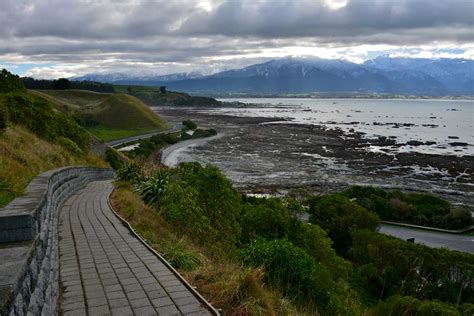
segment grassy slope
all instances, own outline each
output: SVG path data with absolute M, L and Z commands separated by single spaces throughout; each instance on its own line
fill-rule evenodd
M 65 166 L 78 165 L 88 165 L 104 167 L 109 166 L 104 161 L 97 157 L 92 155 L 81 157 L 75 155 L 61 146 L 39 138 L 27 130 L 19 126 L 11 125 L 6 130 L 0 137 L 0 207 L 4 206 L 16 196 L 21 195 L 24 189 L 34 176 L 48 170 Z
M 116 94 L 100 93 L 82 90 L 43 90 L 39 91 L 31 91 L 31 93 L 45 97 L 53 103 L 58 109 L 69 113 L 78 112 L 82 115 L 90 116 L 100 124 L 96 126 L 87 129 L 99 138 L 104 141 L 136 135 L 155 130 L 163 130 L 169 127 L 168 123 L 152 111 L 140 100 L 132 96 L 120 93 Z
M 295 315 L 312 314 L 312 311 L 306 311 L 298 310 L 277 291 L 266 286 L 263 281 L 264 272 L 260 269 L 243 267 L 239 264 L 220 257 L 216 258 L 207 250 L 194 245 L 192 241 L 185 237 L 178 237 L 175 233 L 173 228 L 155 211 L 143 203 L 140 197 L 135 194 L 125 183 L 117 182 L 111 200 L 114 207 L 126 220 L 130 222 L 136 231 L 145 239 L 172 264 L 177 261 L 185 262 L 191 258 L 198 258 L 199 264 L 191 272 L 178 267 L 179 272 L 209 301 L 216 307 L 223 308 L 223 315 Z
M 128 93 L 138 98 L 150 106 L 215 106 L 221 103 L 212 98 L 192 96 L 188 94 L 174 91 L 167 91 L 165 94 L 161 93 L 159 87 L 138 86 L 127 86 L 115 85 L 114 88 L 117 92 Z M 130 87 L 131 90 L 127 89 Z

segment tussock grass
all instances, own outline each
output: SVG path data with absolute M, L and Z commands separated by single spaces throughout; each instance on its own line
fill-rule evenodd
M 80 165 L 85 165 L 103 167 L 108 167 L 107 163 L 98 157 L 93 155 L 78 155 L 57 144 L 54 144 L 38 137 L 22 127 L 14 125 L 9 125 L 5 132 L 0 135 L 0 207 L 4 206 L 17 196 L 22 194 L 25 188 L 36 175 L 51 169 L 67 166 Z
M 227 258 L 217 257 L 203 246 L 197 246 L 185 236 L 178 236 L 166 221 L 155 211 L 144 203 L 131 189 L 130 185 L 123 182 L 116 182 L 116 189 L 112 195 L 111 201 L 114 207 L 137 231 L 152 247 L 163 255 L 202 295 L 216 307 L 222 309 L 224 315 L 290 315 L 315 314 L 315 311 L 304 311 L 298 310 L 276 290 L 265 285 L 263 279 L 265 271 L 259 268 L 245 267 Z

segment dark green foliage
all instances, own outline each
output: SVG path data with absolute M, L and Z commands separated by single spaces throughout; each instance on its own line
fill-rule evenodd
M 166 94 L 167 90 L 166 92 L 166 87 L 164 86 L 160 86 L 159 88 L 161 93 L 164 94 Z
M 455 304 L 459 299 L 459 303 L 474 303 L 474 256 L 470 254 L 433 248 L 411 243 L 392 237 L 368 231 L 353 232 L 353 243 L 349 253 L 351 261 L 357 266 L 358 279 L 357 283 L 363 291 L 368 289 L 374 299 L 383 298 L 398 294 L 431 300 L 437 299 Z
M 53 89 L 63 90 L 68 89 L 70 89 L 71 85 L 69 80 L 64 78 L 59 78 L 61 79 L 54 80 L 53 83 Z
M 145 203 L 149 205 L 156 205 L 159 200 L 164 193 L 166 185 L 168 181 L 168 173 L 164 171 L 159 171 L 152 176 L 147 178 L 147 179 L 136 184 L 135 190 L 142 198 Z
M 291 218 L 289 213 L 279 199 L 262 199 L 261 203 L 256 203 L 252 204 L 248 203 L 244 205 L 242 215 L 240 218 L 240 223 L 242 227 L 242 242 L 246 243 L 258 237 L 263 237 L 270 240 L 273 239 L 278 239 L 287 237 L 290 225 Z
M 182 120 L 182 125 L 183 125 L 185 130 L 194 130 L 198 128 L 196 127 L 198 127 L 196 123 L 190 120 L 184 120 L 183 122 Z
M 149 157 L 152 153 L 161 148 L 167 145 L 177 143 L 179 140 L 176 134 L 172 134 L 168 133 L 169 134 L 161 134 L 155 135 L 147 139 L 141 140 L 139 146 L 130 151 L 128 154 L 131 157 L 140 157 L 145 158 Z
M 114 93 L 115 91 L 113 85 L 109 84 L 90 81 L 69 81 L 69 87 L 65 89 L 76 89 L 107 93 Z M 39 89 L 43 90 L 56 89 L 62 89 L 57 87 L 57 80 L 40 80 L 27 77 L 20 78 L 27 89 Z
M 294 216 L 295 208 L 300 209 L 295 205 L 296 201 L 285 205 L 281 199 L 273 198 L 268 199 L 264 198 L 245 198 L 246 202 L 243 207 L 240 222 L 242 229 L 241 239 L 243 243 L 247 243 L 257 238 L 262 237 L 269 240 L 276 239 L 287 239 L 310 255 L 313 259 L 324 264 L 333 274 L 335 279 L 342 278 L 347 278 L 350 269 L 350 265 L 337 255 L 331 245 L 331 241 L 327 236 L 326 232 L 318 226 L 309 224 L 305 224 Z
M 356 203 L 351 201 L 342 195 L 329 195 L 331 196 L 315 197 L 308 199 L 310 218 L 310 222 L 318 225 L 327 231 L 329 236 L 334 243 L 334 248 L 340 253 L 345 253 L 349 248 L 351 244 L 351 234 L 357 230 L 364 229 L 375 230 L 379 224 L 379 218 L 373 213 L 368 211 Z
M 14 75 L 9 72 L 5 69 L 1 69 L 3 70 L 0 73 L 0 94 L 4 93 L 15 92 L 26 92 L 26 90 L 20 79 L 17 75 Z
M 106 158 L 105 159 L 110 165 L 113 169 L 118 170 L 124 167 L 125 165 L 125 163 L 119 155 L 114 149 L 107 149 L 105 153 Z
M 137 183 L 143 180 L 144 180 L 144 175 L 141 166 L 135 163 L 131 163 L 121 168 L 117 171 L 117 176 L 119 180 L 124 181 L 128 181 L 133 183 Z
M 346 197 L 356 199 L 356 202 L 370 211 L 377 213 L 382 220 L 404 222 L 419 225 L 436 227 L 450 229 L 457 229 L 467 227 L 474 223 L 470 211 L 466 208 L 461 208 L 455 209 L 447 201 L 429 194 L 411 193 L 403 193 L 399 191 L 385 191 L 379 188 L 355 186 L 342 193 Z
M 7 126 L 7 112 L 5 106 L 4 107 L 1 103 L 0 105 L 0 134 L 3 133 Z
M 303 301 L 308 305 L 312 303 L 317 305 L 319 310 L 337 314 L 346 314 L 350 313 L 349 308 L 343 305 L 338 298 L 337 293 L 336 285 L 332 279 L 330 273 L 325 266 L 318 264 L 303 250 L 294 246 L 291 242 L 284 240 L 274 240 L 268 241 L 264 239 L 258 239 L 248 245 L 240 252 L 240 256 L 244 264 L 265 268 L 266 272 L 265 276 L 267 280 L 271 285 L 276 286 L 286 295 L 297 300 Z
M 240 197 L 218 168 L 209 166 L 203 167 L 196 163 L 182 165 L 171 173 L 169 182 L 160 201 L 160 210 L 166 219 L 174 225 L 178 231 L 190 234 L 193 239 L 200 243 L 213 243 L 215 247 L 231 255 L 234 254 L 232 250 L 236 245 L 240 236 L 240 227 L 236 219 L 240 209 Z
M 5 95 L 0 100 L 6 108 L 8 112 L 8 119 L 13 123 L 22 125 L 40 137 L 52 141 L 57 142 L 63 145 L 66 145 L 68 149 L 72 149 L 73 145 L 71 143 L 65 144 L 64 137 L 77 145 L 82 152 L 88 152 L 90 144 L 90 135 L 83 129 L 70 117 L 60 112 L 54 110 L 50 103 L 45 99 L 38 97 L 33 97 L 23 93 L 10 93 Z
M 386 316 L 410 315 L 425 316 L 454 316 L 461 315 L 453 305 L 436 301 L 432 301 L 420 300 L 413 297 L 396 295 L 389 298 L 387 301 L 380 304 L 375 308 L 374 313 L 375 315 Z

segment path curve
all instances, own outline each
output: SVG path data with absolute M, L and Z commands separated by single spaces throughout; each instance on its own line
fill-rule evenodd
M 168 267 L 121 223 L 111 209 L 107 201 L 113 189 L 112 181 L 96 181 L 90 183 L 67 200 L 61 208 L 59 229 L 60 281 L 62 292 L 60 300 L 60 310 L 67 315 L 213 315 Z
M 142 139 L 150 138 L 153 136 L 161 134 L 165 134 L 178 132 L 183 128 L 182 124 L 175 123 L 170 129 L 169 129 L 161 131 L 156 131 L 138 135 L 114 140 L 105 143 L 108 145 L 112 147 L 117 147 L 124 144 L 133 142 L 138 141 Z
M 423 230 L 407 227 L 397 226 L 385 224 L 380 224 L 380 232 L 389 235 L 404 239 L 415 238 L 415 243 L 419 243 L 434 248 L 446 248 L 450 250 L 455 250 L 474 254 L 474 236 L 470 235 L 463 235 Z

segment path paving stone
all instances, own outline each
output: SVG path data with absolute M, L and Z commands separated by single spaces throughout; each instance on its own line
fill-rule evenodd
M 60 212 L 59 242 L 60 262 L 60 280 L 62 287 L 61 305 L 60 309 L 67 315 L 212 315 L 208 309 L 193 295 L 173 273 L 120 222 L 108 205 L 107 198 L 113 188 L 111 181 L 96 181 L 90 183 L 64 203 Z

